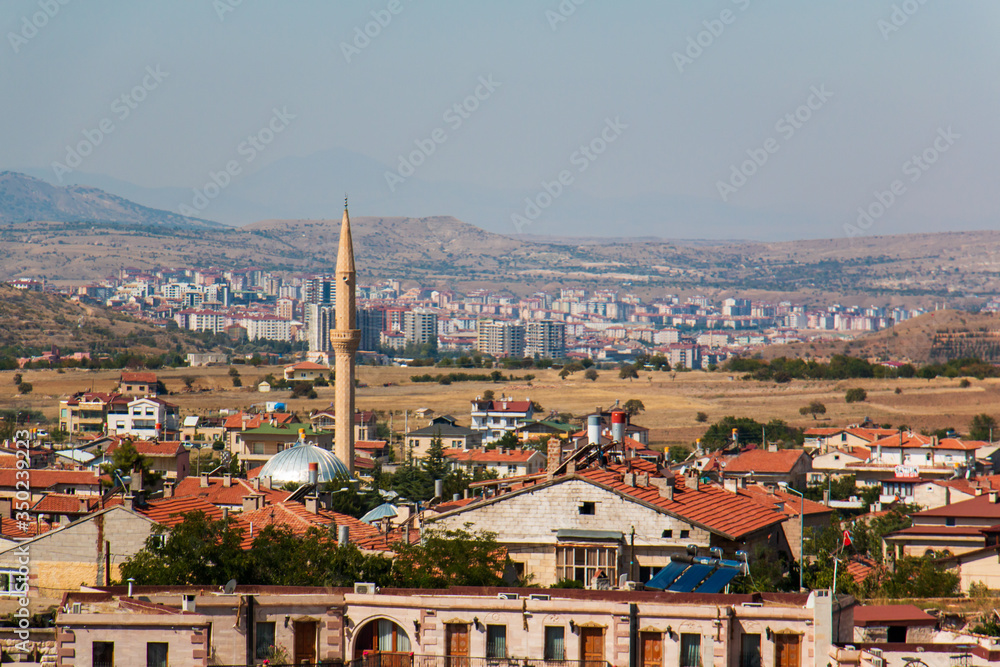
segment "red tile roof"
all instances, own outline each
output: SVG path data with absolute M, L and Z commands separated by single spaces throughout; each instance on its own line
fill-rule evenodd
M 780 503 L 784 503 L 782 512 L 787 516 L 799 517 L 800 507 L 806 516 L 820 514 L 826 514 L 833 513 L 832 509 L 820 503 L 807 499 L 802 498 L 779 488 L 771 491 L 760 485 L 751 485 L 738 490 L 739 494 L 746 496 L 773 509 Z
M 67 470 L 33 469 L 30 472 L 30 485 L 33 490 L 49 489 L 61 484 L 70 485 L 97 486 L 100 482 L 97 474 L 89 471 Z M 0 488 L 14 488 L 17 482 L 16 475 L 17 471 L 13 469 L 0 468 Z
M 726 473 L 790 473 L 802 457 L 808 459 L 808 455 L 802 450 L 798 449 L 788 449 L 772 452 L 760 449 L 755 449 L 740 454 L 728 462 L 724 469 Z
M 531 407 L 531 402 L 526 400 L 525 401 L 501 400 L 494 400 L 490 401 L 479 401 L 479 409 L 491 412 L 508 412 L 521 413 L 528 412 Z
M 157 381 L 157 377 L 155 373 L 149 372 L 122 372 L 120 382 L 142 383 L 155 384 Z
M 381 440 L 368 441 L 362 440 L 355 440 L 355 448 L 360 449 L 374 451 L 378 451 L 387 447 L 387 441 Z
M 873 560 L 859 555 L 855 555 L 850 558 L 846 566 L 847 573 L 854 579 L 856 583 L 860 584 L 872 574 L 881 568 Z
M 966 500 L 936 508 L 922 511 L 915 514 L 914 517 L 924 517 L 928 516 L 937 517 L 978 518 L 995 518 L 1000 520 L 1000 502 L 991 502 L 989 493 Z
M 363 540 L 368 540 L 379 534 L 378 529 L 353 517 L 322 508 L 315 514 L 311 512 L 301 503 L 292 501 L 266 505 L 260 509 L 238 515 L 239 521 L 248 527 L 252 522 L 254 529 L 254 536 L 263 527 L 272 525 L 286 527 L 297 535 L 304 535 L 311 527 L 348 526 L 351 541 L 356 543 Z M 244 534 L 243 546 L 248 549 L 253 541 L 249 529 Z
M 295 418 L 294 414 L 288 413 L 269 413 L 251 414 L 239 413 L 227 417 L 224 423 L 224 427 L 228 429 L 243 429 L 244 425 L 243 418 L 246 417 L 246 428 L 250 429 L 259 427 L 264 423 L 269 422 L 272 418 L 276 420 L 279 425 L 295 423 Z
M 25 522 L 6 517 L 0 517 L 0 535 L 9 539 L 28 539 L 42 533 L 47 532 L 53 528 L 44 522 L 29 521 Z
M 92 392 L 81 392 L 73 395 L 67 402 L 68 406 L 77 406 L 80 402 L 93 403 L 97 402 L 105 404 L 114 399 L 121 396 L 116 393 Z
M 151 501 L 144 507 L 137 511 L 159 524 L 172 527 L 182 522 L 187 514 L 199 511 L 205 514 L 209 520 L 222 520 L 222 510 L 214 505 L 202 499 L 190 497 L 180 498 L 176 497 Z
M 504 450 L 503 454 L 499 449 L 487 450 L 474 449 L 466 450 L 455 448 L 446 448 L 443 453 L 446 458 L 459 462 L 504 463 L 525 463 L 533 456 L 545 458 L 542 454 L 532 449 L 514 449 Z
M 921 625 L 934 626 L 937 621 L 934 617 L 914 605 L 908 604 L 901 604 L 897 605 L 860 605 L 854 607 L 854 619 L 856 627 L 892 625 L 904 625 L 908 626 Z
M 201 476 L 189 476 L 179 482 L 173 492 L 173 497 L 179 498 L 184 497 L 200 498 L 214 505 L 223 506 L 242 506 L 244 497 L 252 495 L 264 495 L 267 502 L 272 503 L 278 503 L 286 500 L 291 492 L 275 489 L 269 489 L 264 485 L 258 490 L 250 483 L 242 479 L 232 479 L 229 488 L 224 485 L 224 478 L 218 477 L 209 477 L 209 487 L 201 487 Z
M 361 539 L 357 541 L 357 545 L 360 549 L 372 551 L 390 551 L 393 544 L 397 542 L 404 541 L 410 544 L 418 543 L 421 539 L 420 530 L 407 526 L 402 526 L 390 530 L 387 534 L 376 531 L 376 534 Z
M 28 510 L 35 513 L 64 515 L 73 514 L 87 514 L 95 504 L 99 502 L 100 498 L 68 494 L 47 493 Z
M 785 516 L 745 497 L 733 494 L 714 484 L 701 484 L 697 491 L 681 476 L 675 476 L 675 489 L 672 500 L 662 497 L 657 486 L 649 485 L 644 487 L 628 486 L 621 479 L 626 470 L 624 466 L 613 465 L 606 469 L 590 468 L 576 473 L 581 477 L 655 506 L 682 519 L 698 524 L 729 539 L 735 540 L 783 522 Z M 632 468 L 638 472 L 650 472 L 655 475 L 656 464 L 640 460 L 632 462 Z
M 157 442 L 141 440 L 132 441 L 132 443 L 138 453 L 147 456 L 175 458 L 186 451 L 184 445 L 179 441 L 167 441 Z M 109 445 L 107 449 L 107 454 L 111 454 L 121 446 L 121 442 L 126 438 L 116 438 L 114 442 Z
M 950 438 L 946 438 L 939 441 L 937 449 L 965 451 L 972 451 L 989 446 L 991 444 L 983 441 L 964 441 L 960 439 Z
M 284 367 L 284 371 L 293 370 L 309 370 L 328 371 L 330 368 L 321 364 L 307 361 L 303 361 Z

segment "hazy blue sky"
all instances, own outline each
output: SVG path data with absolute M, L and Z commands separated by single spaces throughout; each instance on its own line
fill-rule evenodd
M 617 2 L 598 0 L 459 2 L 401 0 L 364 2 L 229 0 L 114 2 L 98 0 L 4 0 L 0 8 L 1 169 L 51 168 L 104 123 L 113 126 L 77 169 L 151 188 L 197 188 L 233 161 L 239 168 L 234 184 L 287 158 L 337 150 L 376 162 L 363 214 L 390 214 L 416 200 L 411 215 L 438 213 L 480 217 L 467 222 L 507 233 L 550 233 L 571 231 L 568 211 L 604 206 L 623 210 L 621 225 L 631 233 L 671 236 L 787 238 L 844 236 L 862 208 L 886 212 L 862 233 L 999 228 L 997 174 L 1000 5 L 996 0 L 953 2 L 938 0 L 815 2 L 780 0 Z M 487 212 L 427 199 L 456 188 L 500 202 Z M 437 130 L 439 142 L 409 178 L 398 162 Z M 269 126 L 282 130 L 260 152 L 244 142 Z M 543 180 L 557 196 L 536 218 L 524 197 L 545 205 Z M 463 118 L 452 109 L 480 87 Z M 584 224 L 586 233 L 616 234 L 614 219 L 606 229 Z M 669 222 L 657 223 L 656 208 L 674 208 Z M 145 82 L 142 101 L 120 99 Z M 927 151 L 934 164 L 906 163 Z M 601 155 L 576 153 L 591 142 Z M 630 205 L 643 212 L 629 226 Z M 354 42 L 365 29 L 376 36 Z M 562 171 L 566 185 L 552 187 Z

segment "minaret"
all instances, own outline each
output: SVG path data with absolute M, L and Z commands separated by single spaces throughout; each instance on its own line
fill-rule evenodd
M 340 233 L 336 272 L 336 292 L 335 327 L 330 333 L 331 345 L 335 355 L 335 439 L 334 452 L 354 476 L 355 355 L 360 339 L 360 330 L 356 328 L 356 275 L 351 232 L 346 198 Z

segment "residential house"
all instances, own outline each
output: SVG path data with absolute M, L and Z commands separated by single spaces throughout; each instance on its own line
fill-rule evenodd
M 309 361 L 303 361 L 284 367 L 283 373 L 285 381 L 314 381 L 320 377 L 326 377 L 330 372 L 330 367 Z
M 530 400 L 517 401 L 503 397 L 497 400 L 485 400 L 478 398 L 472 402 L 471 415 L 472 420 L 471 428 L 483 433 L 483 443 L 488 444 L 497 440 L 506 433 L 516 431 L 521 424 L 531 419 L 534 411 Z
M 670 557 L 687 553 L 687 546 L 718 547 L 734 559 L 737 549 L 752 554 L 757 547 L 787 551 L 780 526 L 788 517 L 746 496 L 734 494 L 714 484 L 702 484 L 697 474 L 685 477 L 661 472 L 656 464 L 636 459 L 587 463 L 587 448 L 562 461 L 559 443 L 550 440 L 546 472 L 504 486 L 503 480 L 491 482 L 497 494 L 426 520 L 424 525 L 456 530 L 467 526 L 496 533 L 498 541 L 506 548 L 520 575 L 545 588 L 566 578 L 592 587 L 599 573 L 615 581 L 622 575 L 633 581 L 645 582 L 670 562 Z
M 264 504 L 275 504 L 287 500 L 292 494 L 287 491 L 273 488 L 264 480 L 257 478 L 250 480 L 234 478 L 230 475 L 214 476 L 205 473 L 197 476 L 190 476 L 174 484 L 165 484 L 164 489 L 164 497 L 186 498 L 190 497 L 199 498 L 219 508 L 234 512 L 244 511 L 246 498 L 252 496 L 262 496 Z
M 100 480 L 97 474 L 90 471 L 72 470 L 36 469 L 30 471 L 30 501 L 37 501 L 44 495 L 48 493 L 56 493 L 74 495 L 100 495 Z M 0 468 L 0 498 L 15 498 L 19 492 L 24 493 L 24 480 L 18 478 L 18 470 L 13 468 Z
M 319 431 L 309 426 L 294 424 L 279 424 L 270 422 L 240 432 L 236 438 L 232 452 L 238 455 L 240 460 L 246 463 L 248 469 L 260 467 L 276 454 L 296 444 L 299 440 L 301 431 L 307 442 L 328 450 L 333 449 L 334 433 L 327 431 Z
M 120 394 L 97 392 L 79 392 L 66 399 L 60 400 L 59 419 L 60 429 L 71 433 L 94 434 L 102 433 L 106 426 L 108 404 L 114 400 L 120 398 Z
M 156 396 L 160 393 L 160 384 L 155 373 L 149 372 L 136 372 L 126 371 L 121 374 L 117 391 L 124 396 L 136 397 L 147 396 Z
M 752 484 L 742 484 L 744 479 L 726 478 L 725 487 L 728 491 L 746 496 L 786 516 L 782 525 L 785 541 L 794 560 L 801 563 L 800 545 L 802 544 L 803 530 L 820 530 L 831 524 L 835 510 L 823 504 L 803 498 L 776 485 Z
M 780 481 L 798 489 L 805 489 L 807 475 L 811 469 L 812 460 L 803 449 L 780 449 L 774 450 L 752 449 L 739 454 L 724 464 L 723 478 L 734 478 L 776 486 Z
M 815 591 L 807 595 L 780 593 L 748 595 L 678 595 L 656 591 L 588 591 L 506 587 L 429 590 L 297 588 L 241 585 L 222 593 L 217 586 L 187 587 L 116 586 L 66 594 L 55 618 L 59 667 L 71 664 L 207 664 L 251 665 L 265 661 L 272 646 L 286 646 L 293 664 L 411 664 L 416 655 L 426 667 L 523 662 L 531 664 L 626 665 L 776 665 L 787 667 L 825 662 L 835 642 L 852 640 L 854 599 L 838 595 L 835 615 L 829 590 Z
M 152 472 L 160 474 L 163 480 L 180 481 L 187 477 L 190 473 L 190 451 L 179 441 L 158 441 L 136 440 L 131 443 L 140 455 L 146 459 Z M 123 439 L 117 439 L 106 449 L 105 456 L 108 460 L 121 445 Z
M 274 412 L 254 413 L 241 412 L 227 416 L 223 424 L 223 436 L 228 451 L 235 452 L 237 438 L 242 431 L 259 427 L 263 424 L 285 425 L 292 424 L 298 424 L 300 421 L 296 415 L 292 413 Z
M 377 436 L 377 423 L 376 414 L 372 411 L 356 411 L 354 415 L 354 424 L 355 440 L 376 440 Z M 325 409 L 312 411 L 309 416 L 309 420 L 315 430 L 335 431 L 336 417 L 335 412 L 332 406 Z
M 442 415 L 432 419 L 429 425 L 409 432 L 405 435 L 406 449 L 405 455 L 415 458 L 422 458 L 426 456 L 432 440 L 436 438 L 441 438 L 443 447 L 454 449 L 472 449 L 481 447 L 483 440 L 483 432 L 458 425 L 457 420 L 449 415 Z
M 183 418 L 178 438 L 183 442 L 196 442 L 211 443 L 224 438 L 225 430 L 223 417 L 206 417 L 195 415 L 190 415 Z
M 118 399 L 110 402 L 108 406 L 105 433 L 111 436 L 130 435 L 146 439 L 176 439 L 179 432 L 179 409 L 177 405 L 155 397 L 142 397 L 128 402 Z
M 544 470 L 546 462 L 546 457 L 535 449 L 513 449 L 495 448 L 491 450 L 455 448 L 444 449 L 444 456 L 451 464 L 453 468 L 461 470 L 471 476 L 477 473 L 489 472 L 495 474 L 499 478 L 534 474 Z

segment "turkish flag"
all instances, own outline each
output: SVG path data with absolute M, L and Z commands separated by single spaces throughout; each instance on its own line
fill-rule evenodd
M 844 529 L 843 534 L 843 548 L 845 548 L 852 545 L 852 538 L 849 530 Z

